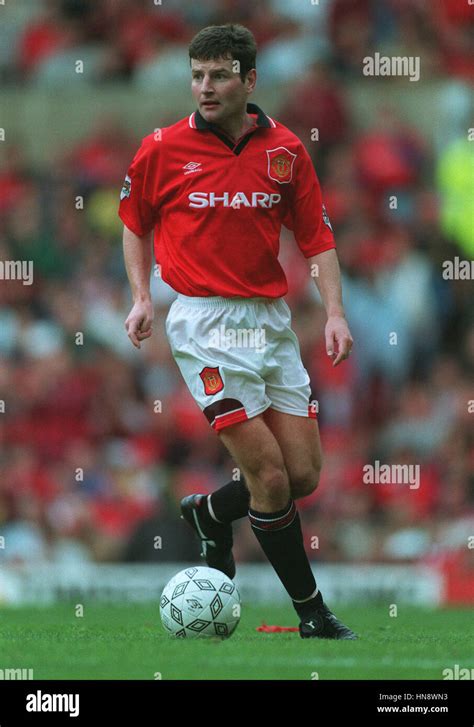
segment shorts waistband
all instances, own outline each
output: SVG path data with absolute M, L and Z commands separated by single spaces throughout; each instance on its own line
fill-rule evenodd
M 247 305 L 257 303 L 274 304 L 283 299 L 282 298 L 260 297 L 234 297 L 208 296 L 204 297 L 190 296 L 178 293 L 177 298 L 178 301 L 187 305 L 191 305 L 201 307 L 232 307 L 238 305 Z

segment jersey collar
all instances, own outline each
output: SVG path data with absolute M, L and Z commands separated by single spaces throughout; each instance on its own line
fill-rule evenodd
M 257 127 L 261 127 L 270 128 L 275 125 L 265 113 L 256 105 L 248 102 L 246 110 L 248 114 L 257 114 L 257 118 L 256 123 Z M 197 109 L 190 117 L 190 127 L 199 130 L 203 130 L 208 129 L 212 130 L 215 128 L 213 124 L 205 120 Z

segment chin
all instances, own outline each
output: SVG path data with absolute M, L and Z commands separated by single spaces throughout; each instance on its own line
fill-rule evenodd
M 217 106 L 217 107 L 213 109 L 209 109 L 205 107 L 203 109 L 201 112 L 206 118 L 208 116 L 214 118 L 217 116 L 221 115 L 222 110 L 221 106 Z

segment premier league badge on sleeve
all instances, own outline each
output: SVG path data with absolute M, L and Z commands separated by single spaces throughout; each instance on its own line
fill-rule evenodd
M 328 216 L 326 209 L 324 204 L 322 204 L 322 215 L 324 223 L 328 226 L 331 231 L 333 231 L 333 229 Z
M 130 176 L 126 175 L 121 191 L 120 196 L 120 200 L 122 200 L 127 197 L 130 197 L 131 187 L 131 181 Z

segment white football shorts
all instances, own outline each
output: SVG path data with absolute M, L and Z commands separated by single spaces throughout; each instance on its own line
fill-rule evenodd
M 302 362 L 298 340 L 291 327 L 291 311 L 283 298 L 255 297 L 251 298 L 195 297 L 179 294 L 170 307 L 165 323 L 166 332 L 173 356 L 192 395 L 213 428 L 218 432 L 227 426 L 252 418 L 270 407 L 278 411 L 304 417 L 317 418 L 317 403 L 313 402 L 309 376 Z

